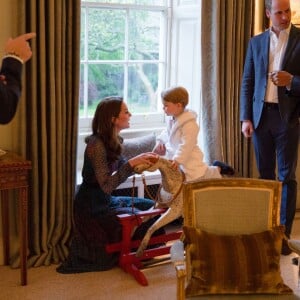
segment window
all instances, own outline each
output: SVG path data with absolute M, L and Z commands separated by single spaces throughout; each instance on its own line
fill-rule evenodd
M 81 0 L 81 53 L 80 76 L 80 109 L 79 114 L 81 126 L 88 125 L 97 105 L 102 98 L 112 95 L 122 95 L 127 104 L 129 109 L 133 115 L 131 122 L 131 127 L 144 127 L 148 123 L 162 125 L 164 118 L 161 107 L 160 91 L 166 87 L 167 47 L 169 38 L 168 33 L 169 9 L 165 0 L 129 0 L 85 1 Z
M 93 0 L 87 1 L 81 0 L 81 37 L 80 108 L 77 155 L 77 170 L 80 175 L 83 162 L 83 157 L 85 145 L 84 140 L 85 136 L 89 134 L 91 129 L 91 120 L 95 111 L 95 107 L 102 98 L 109 95 L 122 95 L 127 103 L 133 115 L 131 119 L 131 129 L 122 131 L 122 135 L 126 138 L 149 133 L 159 133 L 164 125 L 164 114 L 161 106 L 160 91 L 166 87 L 173 85 L 183 85 L 190 92 L 190 107 L 199 113 L 200 99 L 200 0 Z

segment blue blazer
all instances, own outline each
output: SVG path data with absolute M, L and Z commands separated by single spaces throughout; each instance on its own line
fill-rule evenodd
M 254 37 L 249 41 L 245 62 L 241 89 L 240 110 L 240 121 L 249 120 L 253 122 L 254 129 L 258 127 L 262 113 L 267 85 L 268 75 L 269 51 L 269 47 L 270 39 L 269 30 L 268 30 Z M 300 29 L 292 25 L 289 36 L 288 42 L 282 63 L 281 70 L 284 70 L 290 73 L 294 76 L 292 82 L 290 92 L 285 87 L 278 87 L 278 96 L 279 108 L 282 119 L 291 125 L 297 123 L 298 121 L 300 110 Z
M 3 59 L 2 66 L 0 72 L 0 74 L 5 76 L 6 80 L 4 82 L 0 80 L 0 124 L 5 124 L 11 121 L 14 116 L 15 115 L 21 92 L 21 84 L 22 64 L 17 60 L 13 58 L 8 57 Z

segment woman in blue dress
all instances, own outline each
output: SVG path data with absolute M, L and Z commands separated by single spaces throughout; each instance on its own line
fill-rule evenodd
M 122 213 L 132 213 L 138 210 L 146 210 L 153 206 L 153 200 L 141 198 L 134 198 L 134 205 L 132 209 L 132 198 L 112 196 L 112 192 L 133 173 L 133 168 L 137 165 L 143 163 L 151 164 L 151 158 L 156 157 L 155 153 L 143 153 L 127 160 L 122 157 L 122 139 L 119 135 L 121 130 L 128 128 L 131 115 L 126 104 L 121 97 L 108 97 L 101 100 L 96 109 L 92 124 L 92 134 L 86 138 L 86 145 L 82 175 L 83 180 L 76 194 L 74 202 L 74 232 L 68 257 L 56 270 L 61 273 L 71 273 L 106 270 L 116 265 L 118 260 L 118 254 L 108 254 L 105 250 L 105 244 L 120 241 L 122 229 L 115 214 Z M 149 226 L 143 223 L 136 231 L 133 239 L 141 239 Z

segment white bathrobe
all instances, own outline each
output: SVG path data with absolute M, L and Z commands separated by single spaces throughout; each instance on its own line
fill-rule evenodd
M 186 109 L 183 113 L 179 115 L 177 119 L 171 119 L 166 128 L 157 138 L 156 140 L 166 145 L 166 153 L 165 157 L 169 159 L 176 160 L 179 164 L 186 176 L 186 180 L 189 181 L 197 179 L 204 176 L 209 166 L 203 161 L 204 155 L 198 145 L 198 139 L 199 127 L 196 120 L 197 114 L 193 111 Z

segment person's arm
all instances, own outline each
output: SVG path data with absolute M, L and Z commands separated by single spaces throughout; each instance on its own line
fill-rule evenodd
M 0 123 L 5 124 L 9 122 L 14 116 L 16 112 L 17 106 L 21 91 L 21 82 L 22 64 L 28 61 L 32 57 L 32 52 L 28 40 L 29 40 L 37 35 L 34 33 L 27 33 L 14 38 L 15 39 L 10 38 L 6 43 L 4 51 L 5 51 L 5 55 L 2 63 L 2 67 L 0 71 Z
M 300 97 L 300 75 L 290 75 L 292 76 L 290 82 L 288 86 L 286 86 L 286 92 L 289 96 L 296 97 Z
M 254 61 L 252 47 L 253 47 L 252 42 L 250 40 L 247 50 L 245 61 L 242 81 L 240 101 L 240 119 L 242 123 L 242 132 L 245 137 L 248 138 L 252 136 L 254 130 L 253 127 L 253 107 L 252 109 L 253 103 L 254 87 L 255 81 L 254 76 L 255 78 Z
M 2 75 L 2 79 L 0 81 L 0 124 L 6 124 L 11 121 L 14 116 L 15 115 L 21 91 L 21 83 L 22 63 L 13 58 L 8 57 L 3 60 L 1 69 L 0 74 Z
M 123 182 L 130 176 L 133 174 L 133 169 L 127 161 L 122 161 L 120 166 L 118 170 L 112 174 L 112 172 L 109 167 L 106 157 L 106 151 L 102 142 L 99 139 L 98 141 L 91 143 L 87 145 L 87 154 L 92 163 L 97 181 L 101 188 L 105 193 L 110 194 Z
M 252 41 L 250 40 L 247 50 L 245 61 L 243 74 L 242 81 L 240 97 L 240 121 L 250 121 L 252 124 L 252 118 L 253 114 L 252 110 L 254 90 L 255 78 L 254 62 L 253 53 L 252 46 L 253 48 Z
M 162 156 L 166 154 L 166 148 L 165 144 L 169 141 L 169 133 L 171 129 L 170 123 L 170 117 L 168 117 L 167 122 L 167 128 L 163 129 L 161 133 L 156 137 L 156 144 L 154 148 L 153 147 L 153 152 L 157 154 Z
M 169 138 L 168 129 L 166 128 L 162 130 L 160 134 L 156 136 L 156 143 L 159 144 L 166 144 Z
M 98 138 L 98 140 L 87 145 L 87 154 L 92 163 L 97 181 L 100 186 L 105 193 L 110 194 L 122 183 L 130 176 L 133 175 L 133 168 L 137 165 L 146 163 L 151 165 L 155 162 L 151 160 L 157 157 L 154 153 L 143 153 L 129 159 L 128 161 L 121 158 L 117 163 L 119 168 L 113 173 L 108 164 L 106 157 L 106 151 L 104 146 L 102 142 Z

